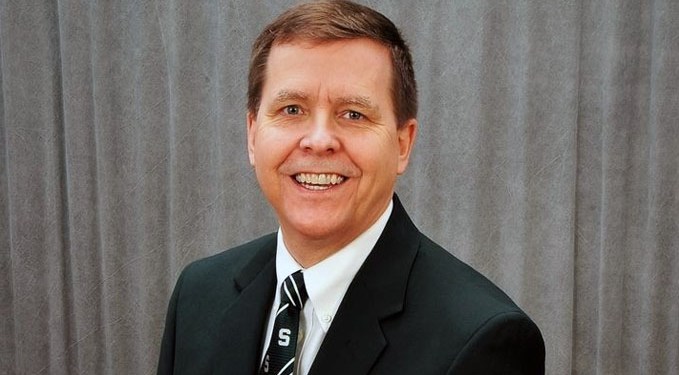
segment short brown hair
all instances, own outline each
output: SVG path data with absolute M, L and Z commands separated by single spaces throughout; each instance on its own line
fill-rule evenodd
M 417 90 L 411 55 L 408 47 L 397 28 L 387 17 L 368 7 L 344 0 L 331 0 L 302 4 L 289 9 L 267 26 L 256 39 L 253 45 L 249 69 L 248 84 L 248 111 L 255 115 L 259 109 L 269 53 L 274 44 L 282 44 L 300 40 L 322 43 L 336 40 L 366 38 L 379 42 L 390 50 L 392 59 L 392 97 L 395 113 L 399 126 L 417 115 Z

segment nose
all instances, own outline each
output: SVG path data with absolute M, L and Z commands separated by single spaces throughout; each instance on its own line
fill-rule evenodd
M 330 116 L 320 116 L 314 118 L 300 142 L 300 147 L 306 152 L 321 155 L 331 154 L 340 150 L 340 142 L 337 136 L 337 125 L 334 119 Z

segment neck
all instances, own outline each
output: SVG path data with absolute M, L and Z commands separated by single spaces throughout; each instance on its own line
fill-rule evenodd
M 350 233 L 347 231 L 340 231 L 335 235 L 324 235 L 312 236 L 292 230 L 286 230 L 286 226 L 281 224 L 281 228 L 283 240 L 288 252 L 298 264 L 305 268 L 309 268 L 333 255 L 353 242 L 360 236 L 370 231 L 383 216 L 387 214 L 387 210 L 391 201 L 372 219 L 367 227 L 355 230 Z M 386 223 L 386 217 L 378 233 L 374 233 L 378 237 Z
M 349 244 L 352 240 L 347 240 L 340 242 L 333 241 L 326 238 L 322 239 L 305 239 L 301 240 L 294 238 L 296 236 L 289 236 L 283 230 L 283 236 L 286 248 L 295 261 L 304 268 L 308 268 L 328 258 Z

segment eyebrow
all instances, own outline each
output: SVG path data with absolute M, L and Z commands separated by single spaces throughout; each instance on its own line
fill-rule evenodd
M 280 90 L 276 95 L 273 101 L 275 103 L 283 103 L 291 101 L 305 101 L 308 99 L 308 95 L 300 91 L 288 90 Z
M 346 97 L 341 97 L 336 100 L 337 104 L 344 105 L 357 106 L 362 108 L 371 110 L 378 111 L 379 107 L 371 101 L 369 97 L 365 96 L 344 96 Z
M 379 111 L 379 106 L 372 101 L 368 96 L 356 95 L 354 96 L 344 96 L 334 99 L 335 104 L 343 106 L 356 106 L 364 110 Z M 302 101 L 304 102 L 309 100 L 309 95 L 302 91 L 292 90 L 282 90 L 277 92 L 273 101 L 276 105 L 293 101 Z

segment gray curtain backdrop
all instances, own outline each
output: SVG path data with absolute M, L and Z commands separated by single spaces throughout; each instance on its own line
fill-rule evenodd
M 546 341 L 548 374 L 679 374 L 679 0 L 563 0 L 394 2 L 367 1 L 400 25 L 413 50 L 420 89 L 420 132 L 410 170 L 399 181 L 398 192 L 418 226 L 435 240 L 496 282 L 538 322 Z M 167 302 L 179 272 L 189 262 L 277 229 L 276 220 L 259 190 L 247 160 L 245 142 L 245 87 L 250 44 L 263 26 L 293 1 L 0 0 L 0 374 L 149 374 L 154 372 Z

